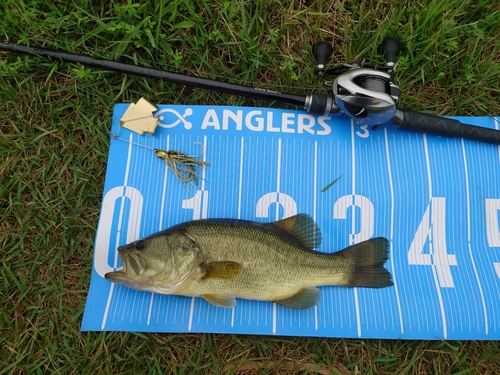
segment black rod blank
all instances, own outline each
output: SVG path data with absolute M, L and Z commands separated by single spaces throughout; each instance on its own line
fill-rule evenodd
M 73 54 L 45 49 L 30 47 L 18 44 L 0 42 L 0 50 L 6 50 L 11 52 L 37 55 L 43 57 L 48 57 L 74 63 L 80 63 L 87 66 L 109 70 L 156 79 L 189 86 L 257 99 L 276 102 L 293 106 L 304 108 L 306 101 L 306 97 L 297 95 L 284 93 L 224 82 L 161 70 L 133 65 L 109 60 L 95 58 L 83 55 Z

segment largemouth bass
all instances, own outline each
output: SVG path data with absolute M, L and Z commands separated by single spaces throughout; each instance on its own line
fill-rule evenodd
M 241 220 L 225 219 L 209 219 L 186 222 L 118 248 L 123 265 L 123 269 L 105 274 L 106 279 L 138 290 L 166 294 L 201 297 L 215 305 L 230 308 L 236 306 L 236 298 L 274 302 L 293 309 L 307 309 L 316 305 L 321 297 L 317 286 L 326 285 L 379 288 L 392 286 L 391 275 L 383 266 L 388 258 L 388 241 L 384 238 L 375 238 L 355 245 L 335 253 L 324 253 L 313 250 L 321 244 L 321 231 L 312 218 L 306 214 L 300 214 L 286 219 L 267 224 Z

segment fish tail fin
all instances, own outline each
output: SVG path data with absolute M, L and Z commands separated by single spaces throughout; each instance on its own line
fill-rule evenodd
M 353 266 L 349 275 L 347 286 L 354 287 L 360 287 L 383 288 L 393 285 L 390 272 L 383 265 L 388 260 L 389 247 L 389 243 L 387 239 L 382 237 L 377 237 L 357 244 L 338 252 L 351 261 Z

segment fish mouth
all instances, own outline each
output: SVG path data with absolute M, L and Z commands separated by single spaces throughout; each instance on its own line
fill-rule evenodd
M 164 270 L 164 272 L 156 273 L 151 269 L 147 273 L 147 261 L 142 255 L 132 250 L 125 245 L 117 248 L 123 266 L 113 272 L 109 272 L 104 275 L 105 279 L 113 283 L 123 285 L 139 291 L 147 291 L 164 294 L 173 294 L 183 289 L 190 284 L 197 270 L 198 258 L 194 259 L 189 269 L 182 272 L 178 272 L 173 265 Z M 170 260 L 175 264 L 175 259 Z
M 131 252 L 127 250 L 126 246 L 121 246 L 117 248 L 117 250 L 120 256 L 122 264 L 122 268 L 112 272 L 105 274 L 105 278 L 111 281 L 119 281 L 125 278 L 131 279 L 142 276 L 145 270 L 146 270 L 146 266 L 140 256 Z
M 138 254 L 133 252 L 127 251 L 126 247 L 119 247 L 118 250 L 122 261 L 123 267 L 125 274 L 129 277 L 133 277 L 142 276 L 146 269 L 146 264 L 144 258 Z

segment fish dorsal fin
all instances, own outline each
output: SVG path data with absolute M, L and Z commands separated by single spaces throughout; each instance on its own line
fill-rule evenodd
M 205 264 L 201 264 L 200 267 L 205 271 L 204 275 L 201 279 L 231 279 L 237 275 L 242 268 L 242 266 L 240 263 L 231 261 L 218 261 Z
M 299 214 L 282 220 L 271 223 L 269 225 L 276 227 L 286 232 L 292 236 L 304 246 L 309 249 L 313 249 L 319 247 L 321 244 L 322 237 L 320 229 L 312 218 L 307 214 Z
M 226 308 L 232 308 L 236 306 L 236 299 L 232 296 L 221 295 L 211 294 L 205 294 L 201 296 L 203 298 L 208 302 L 214 305 Z
M 273 301 L 276 303 L 292 309 L 296 309 L 303 310 L 311 308 L 315 306 L 319 303 L 320 297 L 320 292 L 318 288 L 312 287 L 307 288 L 302 288 L 299 292 L 295 294 L 290 297 L 283 299 Z

